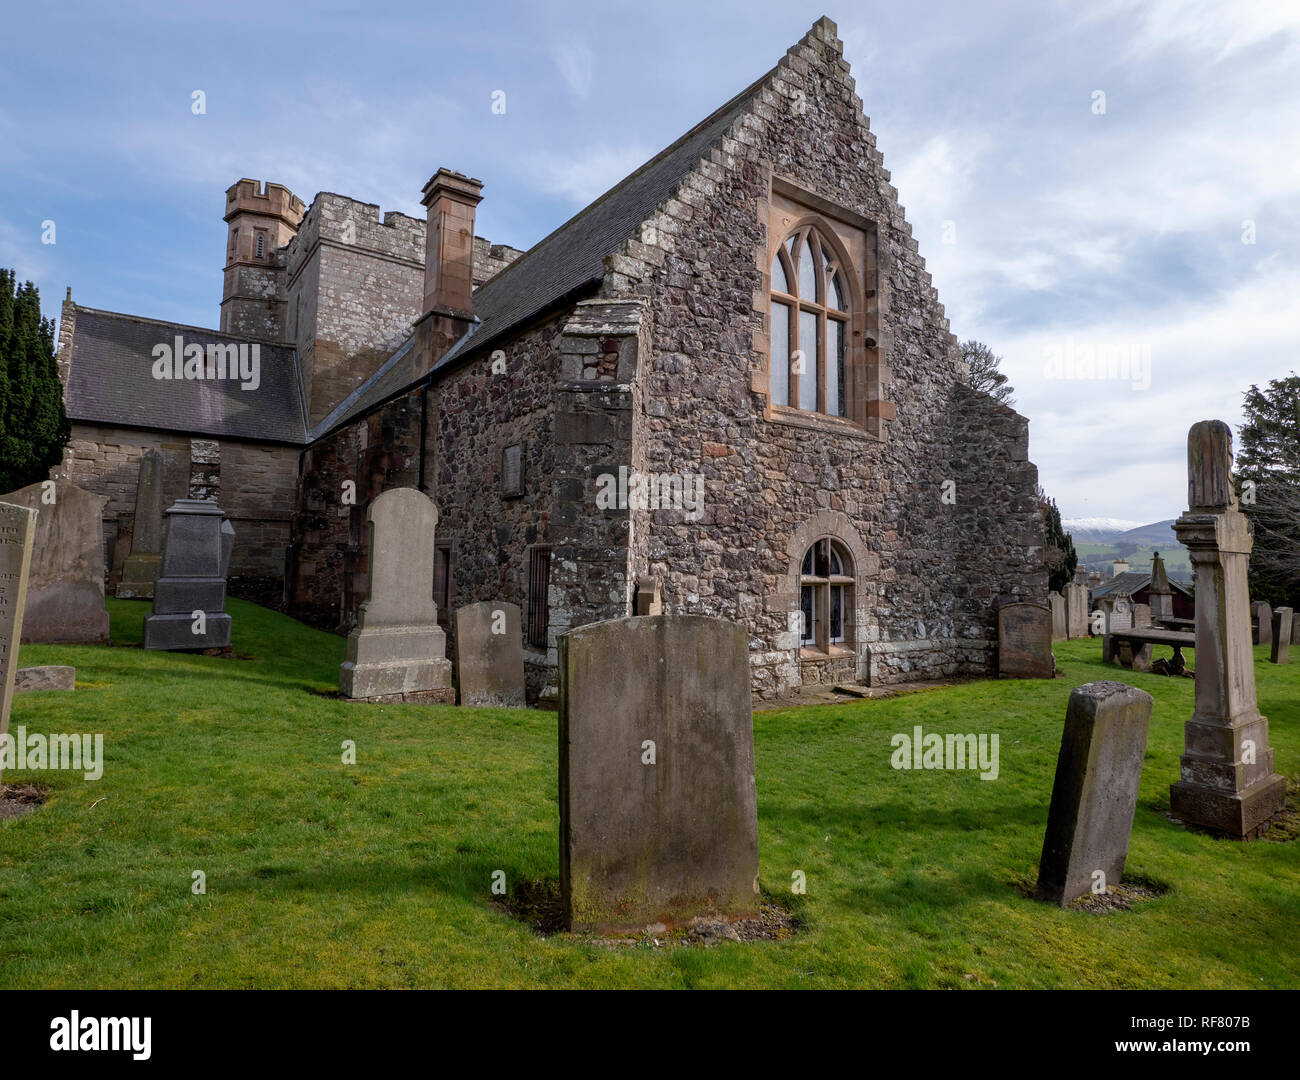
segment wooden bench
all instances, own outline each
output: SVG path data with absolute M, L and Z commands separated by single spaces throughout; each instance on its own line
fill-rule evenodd
M 1173 656 L 1170 662 L 1170 670 L 1180 675 L 1186 666 L 1182 651 L 1184 647 L 1195 647 L 1195 633 L 1145 627 L 1115 631 L 1103 637 L 1103 662 L 1114 662 L 1136 671 L 1150 671 L 1152 646 L 1163 645 L 1173 648 Z

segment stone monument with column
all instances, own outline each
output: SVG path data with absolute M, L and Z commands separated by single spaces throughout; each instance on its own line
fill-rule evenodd
M 1230 427 L 1220 421 L 1202 421 L 1192 426 L 1188 436 L 1189 508 L 1173 526 L 1179 541 L 1188 548 L 1195 575 L 1196 654 L 1194 715 L 1185 724 L 1185 751 L 1181 758 L 1181 780 L 1171 786 L 1171 813 L 1180 820 L 1237 839 L 1252 839 L 1285 805 L 1286 779 L 1274 771 L 1266 719 L 1257 706 L 1247 574 L 1253 538 L 1248 519 L 1239 510 L 1231 479 L 1232 451 Z

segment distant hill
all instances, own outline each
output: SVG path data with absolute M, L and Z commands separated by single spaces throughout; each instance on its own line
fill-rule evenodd
M 1089 542 L 1108 542 L 1129 531 L 1146 527 L 1139 522 L 1116 518 L 1098 517 L 1086 517 L 1088 518 L 1062 519 L 1062 526 L 1065 531 L 1071 534 L 1076 543 L 1080 541 Z
M 1091 570 L 1099 570 L 1108 578 L 1111 573 L 1113 560 L 1120 557 L 1127 559 L 1132 570 L 1149 569 L 1154 552 L 1158 551 L 1164 560 L 1170 576 L 1187 581 L 1192 575 L 1188 552 L 1177 540 L 1172 530 L 1173 518 L 1144 525 L 1123 519 L 1101 518 L 1063 519 L 1062 526 L 1072 537 L 1080 559 Z

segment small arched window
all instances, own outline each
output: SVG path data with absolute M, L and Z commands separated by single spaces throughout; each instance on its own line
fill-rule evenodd
M 259 231 L 256 235 L 256 258 L 263 258 L 265 253 L 265 234 Z
M 811 545 L 803 557 L 800 576 L 800 595 L 802 614 L 801 647 L 829 653 L 838 645 L 850 641 L 853 606 L 853 571 L 849 554 L 839 542 L 824 537 Z
M 851 315 L 848 286 L 835 249 L 814 225 L 799 227 L 778 247 L 771 266 L 770 327 L 770 392 L 772 404 L 838 416 L 847 416 L 845 365 Z

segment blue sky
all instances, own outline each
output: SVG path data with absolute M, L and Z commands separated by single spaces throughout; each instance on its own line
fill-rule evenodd
M 485 180 L 477 230 L 491 240 L 526 248 L 770 67 L 824 13 L 836 21 L 868 115 L 956 334 L 990 343 L 1016 387 L 1017 408 L 1031 419 L 1031 456 L 1066 517 L 1105 516 L 1147 521 L 1178 515 L 1185 503 L 1185 432 L 1193 421 L 1214 416 L 1238 424 L 1243 390 L 1300 367 L 1300 5 L 1237 0 L 865 4 L 861 3 L 459 4 L 32 4 L 8 13 L 0 57 L 0 263 L 37 282 L 52 316 L 68 284 L 81 304 L 215 326 L 221 292 L 224 189 L 242 175 L 284 183 L 306 200 L 328 189 L 421 217 L 420 187 L 444 164 Z M 1098 347 L 1123 350 L 1138 366 L 1107 380 L 1058 377 L 1051 360 Z M 204 91 L 206 113 L 192 113 L 193 91 Z M 496 90 L 506 92 L 504 116 L 490 108 Z M 54 244 L 41 243 L 45 221 L 55 222 Z

